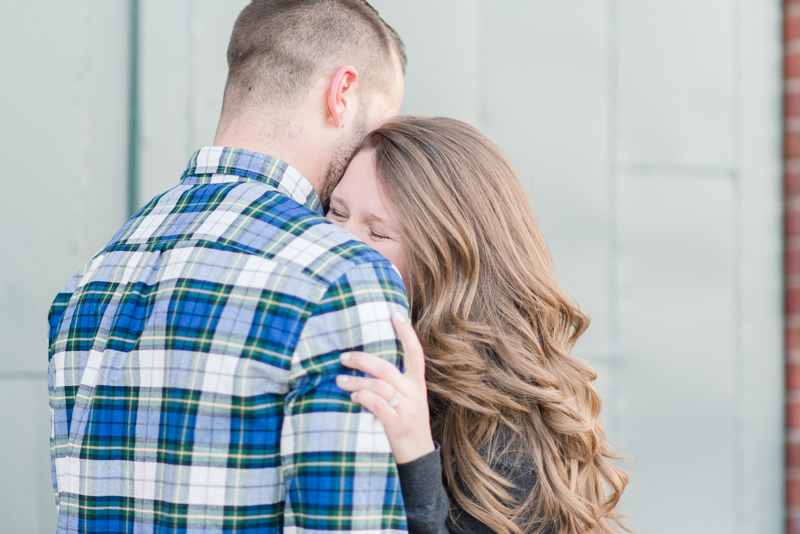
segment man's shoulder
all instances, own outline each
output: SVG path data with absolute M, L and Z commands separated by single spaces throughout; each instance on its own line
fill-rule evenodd
M 136 249 L 159 250 L 191 246 L 250 255 L 263 258 L 324 285 L 332 285 L 349 272 L 358 271 L 372 264 L 380 278 L 399 278 L 391 263 L 371 248 L 344 230 L 331 223 L 315 211 L 263 183 L 245 181 L 229 183 L 179 186 L 154 199 L 122 227 L 105 250 Z
M 320 282 L 329 285 L 335 284 L 347 276 L 363 277 L 363 271 L 376 272 L 380 278 L 399 276 L 390 262 L 370 247 L 358 240 L 351 234 L 317 215 L 302 219 L 289 238 L 281 241 L 277 247 L 270 251 L 272 259 L 289 264 Z
M 251 184 L 231 184 L 224 193 L 227 200 L 211 205 L 195 203 L 196 209 L 184 209 L 191 204 L 183 192 L 174 190 L 154 201 L 125 224 L 114 239 L 68 281 L 54 301 L 50 311 L 50 344 L 62 333 L 62 341 L 76 332 L 68 333 L 62 320 L 65 316 L 84 315 L 99 318 L 97 307 L 115 294 L 134 294 L 139 296 L 127 304 L 150 309 L 153 299 L 170 303 L 170 314 L 159 319 L 194 325 L 196 317 L 207 316 L 220 328 L 242 328 L 242 309 L 251 309 L 252 321 L 266 321 L 271 313 L 279 318 L 276 328 L 282 332 L 290 322 L 299 327 L 311 315 L 355 306 L 366 300 L 404 303 L 405 295 L 401 279 L 391 263 L 365 244 L 313 211 L 282 195 L 252 190 Z M 236 324 L 215 320 L 223 311 L 236 309 L 238 317 Z M 204 196 L 211 196 L 221 191 L 199 192 Z M 149 319 L 151 327 L 159 321 Z
M 324 285 L 332 285 L 349 273 L 355 274 L 364 270 L 375 270 L 379 277 L 394 277 L 396 272 L 391 263 L 370 247 L 357 239 L 352 234 L 333 224 L 318 213 L 288 197 L 275 192 L 275 198 L 266 204 L 263 210 L 253 210 L 250 215 L 251 221 L 233 221 L 232 226 L 251 227 L 245 234 L 251 239 L 243 239 L 233 246 L 243 246 L 252 254 L 264 257 L 293 270 L 298 271 Z M 262 224 L 269 225 L 270 229 L 263 228 Z M 254 238 L 258 234 L 262 240 Z

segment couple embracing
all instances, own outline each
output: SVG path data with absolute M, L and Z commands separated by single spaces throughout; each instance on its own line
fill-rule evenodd
M 229 533 L 294 532 L 528 533 L 567 534 L 617 532 L 615 508 L 627 481 L 603 435 L 593 369 L 569 353 L 589 322 L 556 280 L 545 243 L 518 178 L 499 149 L 473 128 L 456 120 L 400 117 L 406 58 L 401 40 L 364 0 L 254 0 L 238 17 L 228 50 L 229 73 L 215 145 L 197 150 L 177 186 L 149 202 L 61 290 L 50 311 L 49 387 L 53 418 L 52 469 L 58 509 L 58 533 Z

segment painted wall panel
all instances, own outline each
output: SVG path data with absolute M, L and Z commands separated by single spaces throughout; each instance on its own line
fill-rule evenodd
M 634 516 L 633 526 L 643 532 L 685 534 L 728 534 L 735 532 L 737 463 L 736 366 L 737 305 L 735 291 L 737 284 L 736 183 L 728 176 L 689 176 L 656 174 L 621 176 L 619 188 L 619 252 L 616 259 L 618 280 L 619 344 L 615 400 L 618 423 L 614 444 L 635 460 L 629 494 L 625 498 L 625 509 Z
M 227 0 L 223 3 L 216 0 L 196 0 L 193 9 L 193 42 L 191 59 L 193 66 L 189 93 L 192 101 L 191 108 L 194 114 L 190 139 L 193 145 L 192 151 L 203 146 L 212 145 L 222 106 L 223 95 L 227 74 L 227 64 L 226 53 L 233 25 L 240 11 L 248 4 L 250 0 Z
M 733 0 L 618 0 L 615 34 L 618 50 L 617 94 L 618 110 L 618 154 L 621 164 L 656 165 L 724 166 L 729 168 L 735 163 L 734 148 L 736 129 L 734 114 L 734 71 L 736 47 Z
M 0 64 L 4 82 L 0 90 L 0 156 L 4 162 L 3 177 L 4 194 L 0 198 L 0 249 L 4 250 L 0 270 L 0 384 L 0 427 L 5 431 L 0 450 L 0 531 L 39 534 L 55 532 L 55 505 L 50 475 L 49 448 L 50 422 L 45 374 L 47 367 L 47 313 L 51 302 L 67 279 L 109 240 L 126 218 L 129 23 L 127 2 L 109 2 L 97 0 L 41 1 L 0 3 Z
M 637 532 L 672 534 L 776 534 L 781 531 L 782 453 L 780 150 L 780 0 L 574 0 L 567 2 L 508 0 L 373 1 L 406 42 L 409 58 L 404 113 L 454 116 L 478 126 L 506 151 L 522 178 L 550 246 L 561 281 L 595 320 L 578 352 L 597 367 L 610 441 L 634 459 L 633 480 L 623 504 Z M 0 495 L 0 517 L 17 532 L 52 532 L 54 510 L 49 478 L 45 327 L 46 309 L 63 281 L 109 239 L 125 218 L 128 77 L 128 3 L 91 0 L 0 2 L 0 50 L 17 50 L 23 41 L 26 52 L 0 56 L 5 83 L 0 90 L 0 151 L 6 163 L 6 194 L 0 197 L 0 220 L 8 230 L 0 234 L 0 245 L 14 260 L 0 263 L 0 401 L 21 409 L 0 415 L 0 428 L 14 428 L 0 449 Z M 213 141 L 226 73 L 225 50 L 235 17 L 248 0 L 141 0 L 140 71 L 140 204 L 176 184 L 192 151 Z
M 125 186 L 126 182 L 128 26 L 126 5 L 97 1 L 0 2 L 0 50 L 19 50 L 23 42 L 25 54 L 5 53 L 0 59 L 4 80 L 0 102 L 0 154 L 4 162 L 4 193 L 0 198 L 0 218 L 6 230 L 0 233 L 0 247 L 8 254 L 0 264 L 0 372 L 44 372 L 47 366 L 46 323 L 48 306 L 68 277 L 93 255 L 125 220 Z
M 241 10 L 248 2 L 241 0 L 221 2 L 186 0 L 141 0 L 141 110 L 140 114 L 142 147 L 140 155 L 139 204 L 143 205 L 153 197 L 177 185 L 189 159 L 196 149 L 212 144 L 221 107 L 225 81 L 227 74 L 226 51 L 234 21 Z
M 608 5 L 607 1 L 587 0 L 572 2 L 530 2 L 522 0 L 495 0 L 483 3 L 482 71 L 484 132 L 507 152 L 526 188 L 552 252 L 557 271 L 563 284 L 593 317 L 593 324 L 580 343 L 580 351 L 588 356 L 606 354 L 609 349 L 609 250 L 608 175 L 609 165 L 608 48 Z
M 375 0 L 371 2 L 385 20 L 397 31 L 405 43 L 409 62 L 406 75 L 406 97 L 400 113 L 427 116 L 446 116 L 456 118 L 477 126 L 481 120 L 480 98 L 481 78 L 479 58 L 481 42 L 480 13 L 481 0 L 438 0 L 434 2 L 421 0 Z
M 741 355 L 740 383 L 741 467 L 738 501 L 740 532 L 746 534 L 781 531 L 783 527 L 783 400 L 783 375 L 781 257 L 781 196 L 782 184 L 780 123 L 782 86 L 781 9 L 781 1 L 742 0 L 739 4 L 738 19 L 741 25 L 740 86 L 740 130 L 739 141 L 741 211 L 738 223 L 740 229 Z
M 0 428 L 15 430 L 5 433 L 0 443 L 0 517 L 0 531 L 5 533 L 52 534 L 56 529 L 56 509 L 51 479 L 49 442 L 50 422 L 46 379 L 12 380 L 0 381 L 0 402 L 2 406 L 15 408 L 0 410 Z
M 138 187 L 138 206 L 144 205 L 153 197 L 177 185 L 180 177 L 193 151 L 190 134 L 193 115 L 189 97 L 191 68 L 193 64 L 191 54 L 193 21 L 190 17 L 190 6 L 193 0 L 140 0 L 140 97 L 139 126 L 140 143 Z

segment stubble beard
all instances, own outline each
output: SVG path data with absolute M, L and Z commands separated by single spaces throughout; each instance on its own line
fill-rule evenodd
M 355 155 L 356 151 L 368 133 L 366 122 L 366 114 L 362 108 L 357 117 L 356 122 L 352 134 L 345 139 L 337 146 L 332 155 L 327 168 L 326 175 L 320 194 L 320 198 L 324 211 L 327 212 L 329 208 L 332 192 L 341 180 L 349 164 Z

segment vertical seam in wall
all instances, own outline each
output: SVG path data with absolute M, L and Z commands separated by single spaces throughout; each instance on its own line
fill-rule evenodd
M 139 170 L 139 77 L 140 70 L 139 59 L 139 48 L 140 4 L 139 0 L 130 0 L 129 27 L 129 91 L 128 114 L 128 141 L 127 196 L 127 211 L 130 218 L 138 208 Z
M 734 527 L 737 534 L 743 534 L 747 504 L 744 489 L 744 399 L 743 330 L 744 325 L 743 318 L 743 206 L 741 172 L 741 163 L 742 87 L 742 64 L 743 60 L 742 49 L 742 0 L 737 0 L 732 4 L 733 14 L 733 69 L 732 73 L 733 101 L 733 155 L 734 219 L 735 230 L 734 255 L 734 288 L 735 316 L 734 321 L 736 336 L 734 348 L 734 400 L 735 404 L 734 437 Z
M 477 61 L 478 63 L 476 71 L 477 75 L 477 93 L 478 99 L 477 108 L 477 128 L 482 131 L 486 131 L 488 120 L 487 81 L 487 60 L 486 39 L 488 34 L 487 19 L 483 0 L 476 0 L 476 15 L 479 19 L 476 21 L 477 35 Z
M 617 145 L 617 109 L 618 43 L 617 39 L 618 29 L 618 11 L 617 0 L 609 0 L 607 28 L 608 36 L 608 144 L 607 195 L 608 217 L 608 263 L 609 320 L 608 325 L 609 352 L 608 365 L 608 383 L 613 402 L 607 404 L 606 421 L 612 432 L 616 434 L 617 440 L 620 440 L 621 430 L 619 423 L 619 401 L 616 375 L 619 371 L 618 308 L 618 285 L 617 276 L 618 248 L 618 216 L 617 212 L 618 198 L 618 168 L 616 159 Z
M 78 125 L 76 132 L 78 149 L 76 154 L 77 158 L 75 192 L 76 196 L 75 211 L 71 221 L 72 227 L 72 238 L 75 245 L 76 255 L 82 260 L 86 255 L 88 250 L 87 237 L 89 207 L 87 203 L 87 198 L 91 180 L 91 111 L 90 76 L 92 65 L 91 26 L 91 5 L 89 0 L 83 0 L 78 4 L 80 21 L 79 33 L 80 55 L 77 74 L 77 96 L 76 109 L 78 117 Z
M 195 103 L 196 97 L 195 83 L 196 69 L 196 60 L 197 56 L 195 48 L 196 43 L 195 32 L 197 21 L 196 8 L 194 0 L 189 0 L 187 4 L 187 15 L 186 20 L 188 25 L 186 37 L 187 41 L 187 55 L 186 60 L 187 70 L 186 83 L 187 81 L 186 94 L 186 134 L 185 138 L 187 146 L 185 147 L 187 159 L 191 155 L 197 147 L 194 146 L 195 142 L 196 120 L 195 113 L 196 107 Z

